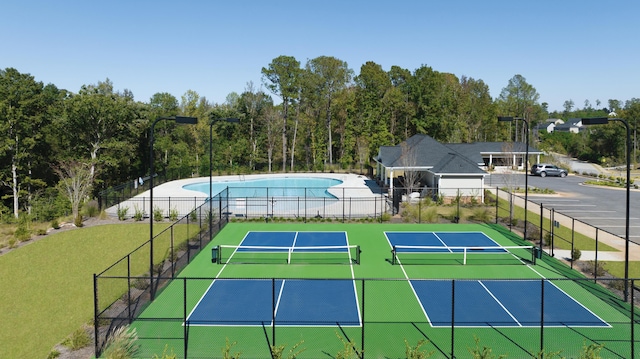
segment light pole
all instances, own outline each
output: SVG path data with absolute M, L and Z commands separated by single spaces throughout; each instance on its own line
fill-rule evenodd
M 626 129 L 626 199 L 625 232 L 625 256 L 624 277 L 625 281 L 624 294 L 625 303 L 628 299 L 629 259 L 629 242 L 630 208 L 630 159 L 631 139 L 629 126 L 626 120 L 618 118 L 612 118 L 602 117 L 600 118 L 582 118 L 581 121 L 583 125 L 593 125 L 606 124 L 612 121 L 617 121 L 622 123 Z
M 197 118 L 193 117 L 175 116 L 170 117 L 158 117 L 152 124 L 150 130 L 150 181 L 150 209 L 149 213 L 150 229 L 150 235 L 149 239 L 150 245 L 150 270 L 149 268 L 150 276 L 150 296 L 153 301 L 155 292 L 153 281 L 153 268 L 154 264 L 153 255 L 153 238 L 154 240 L 153 231 L 153 191 L 154 185 L 153 181 L 154 177 L 154 158 L 153 154 L 154 134 L 154 127 L 159 121 L 166 120 L 174 121 L 179 124 L 197 124 Z
M 212 144 L 213 140 L 212 135 L 212 130 L 214 123 L 221 122 L 239 123 L 239 119 L 235 118 L 218 118 L 210 120 L 210 130 L 209 153 L 209 216 L 209 239 L 210 241 L 212 238 L 213 210 L 212 205 L 213 200 L 212 187 Z M 221 212 L 219 215 L 221 216 Z
M 522 121 L 525 125 L 525 157 L 523 161 L 523 166 L 525 178 L 525 188 L 524 219 L 524 240 L 527 240 L 527 219 L 528 189 L 528 167 L 529 133 L 529 126 L 527 120 L 523 118 L 517 117 L 507 117 L 499 116 L 498 119 L 499 122 L 512 122 L 518 120 Z M 542 250 L 542 243 L 540 243 L 540 250 Z

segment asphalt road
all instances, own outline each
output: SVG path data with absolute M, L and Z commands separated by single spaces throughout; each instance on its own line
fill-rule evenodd
M 528 196 L 530 203 L 542 204 L 545 209 L 553 209 L 557 212 L 564 214 L 624 238 L 626 230 L 626 189 L 621 189 L 584 185 L 585 181 L 594 177 L 584 177 L 580 175 L 570 175 L 564 178 L 556 177 L 542 177 L 527 175 L 529 188 L 550 189 L 556 192 L 552 195 L 532 194 Z M 629 240 L 640 244 L 640 191 L 632 189 L 630 193 Z M 493 174 L 484 182 L 493 187 L 503 187 L 506 183 L 524 188 L 525 176 L 522 172 L 513 175 Z

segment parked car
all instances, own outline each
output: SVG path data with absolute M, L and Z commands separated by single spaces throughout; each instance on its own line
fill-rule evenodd
M 531 169 L 531 174 L 541 176 L 541 177 L 552 176 L 566 177 L 568 173 L 567 170 L 564 169 L 551 164 L 547 164 L 541 163 L 543 164 L 534 164 Z

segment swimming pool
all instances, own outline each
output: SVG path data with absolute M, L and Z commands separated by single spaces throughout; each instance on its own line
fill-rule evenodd
M 344 181 L 332 178 L 306 177 L 270 177 L 264 178 L 240 181 L 217 181 L 212 183 L 212 191 L 213 197 L 228 188 L 229 192 L 228 197 L 234 198 L 287 197 L 326 198 L 336 199 L 327 189 L 340 184 Z M 209 195 L 210 182 L 201 182 L 184 185 L 184 189 L 202 192 Z

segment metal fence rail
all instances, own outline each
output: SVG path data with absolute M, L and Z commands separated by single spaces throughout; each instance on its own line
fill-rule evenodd
M 228 222 L 228 217 L 219 214 L 226 209 L 226 199 L 218 199 L 217 203 L 222 211 L 212 214 L 207 203 L 190 210 L 187 215 L 179 218 L 167 228 L 98 274 L 94 274 L 94 333 L 96 358 L 102 352 L 114 329 L 129 323 L 140 314 L 147 304 L 154 300 L 156 294 L 192 260 Z
M 406 349 L 404 339 L 413 345 L 422 340 L 428 341 L 423 349 L 434 352 L 436 357 L 452 358 L 465 357 L 477 338 L 481 345 L 490 348 L 497 355 L 506 354 L 510 357 L 536 357 L 540 353 L 549 353 L 561 350 L 562 357 L 579 357 L 586 345 L 601 347 L 603 357 L 634 358 L 638 315 L 637 310 L 590 280 L 585 278 L 565 279 L 531 279 L 530 292 L 513 294 L 527 303 L 532 320 L 513 326 L 462 318 L 460 306 L 469 302 L 468 294 L 458 289 L 475 280 L 455 279 L 439 279 L 417 280 L 444 289 L 430 294 L 433 301 L 446 296 L 449 302 L 438 308 L 440 323 L 431 318 L 408 313 L 405 302 L 398 300 L 397 293 L 400 288 L 409 286 L 407 279 L 353 279 L 359 305 L 358 310 L 361 321 L 357 326 L 320 319 L 313 323 L 292 320 L 282 323 L 275 319 L 264 322 L 264 318 L 247 318 L 247 322 L 230 322 L 223 325 L 201 319 L 195 323 L 188 320 L 195 298 L 199 298 L 215 278 L 158 277 L 162 283 L 172 283 L 162 294 L 162 301 L 172 305 L 159 316 L 146 315 L 136 319 L 142 357 L 152 357 L 156 349 L 169 345 L 179 358 L 221 358 L 226 339 L 238 343 L 240 347 L 251 345 L 252 352 L 242 356 L 248 358 L 270 357 L 271 346 L 293 345 L 291 332 L 295 331 L 295 338 L 317 355 L 308 354 L 304 357 L 321 358 L 338 352 L 343 346 L 336 334 L 351 344 L 360 358 L 389 357 L 403 357 Z M 581 299 L 589 303 L 589 310 L 602 315 L 603 323 L 570 323 L 560 325 L 544 313 L 557 304 L 548 288 L 553 288 L 582 293 Z M 96 279 L 99 286 L 114 286 L 121 281 L 130 307 L 139 308 L 138 301 L 146 293 L 129 284 L 145 281 L 146 277 L 114 277 L 102 276 Z M 104 311 L 97 316 L 97 320 L 114 324 L 132 323 L 132 316 L 128 310 L 117 312 Z M 276 278 L 260 278 L 274 287 L 264 298 L 254 296 L 251 301 L 257 303 L 266 302 L 276 309 Z M 509 288 L 512 284 L 516 290 L 523 280 L 503 279 L 491 279 Z M 331 282 L 337 279 L 295 279 L 300 281 Z M 216 281 L 248 281 L 256 279 L 235 279 L 217 278 Z M 526 298 L 541 298 L 535 304 Z M 245 292 L 229 293 L 241 297 Z M 326 328 L 320 334 L 317 327 Z M 261 322 L 253 328 L 250 323 Z M 635 289 L 631 296 L 639 296 Z M 629 286 L 634 287 L 634 279 Z

